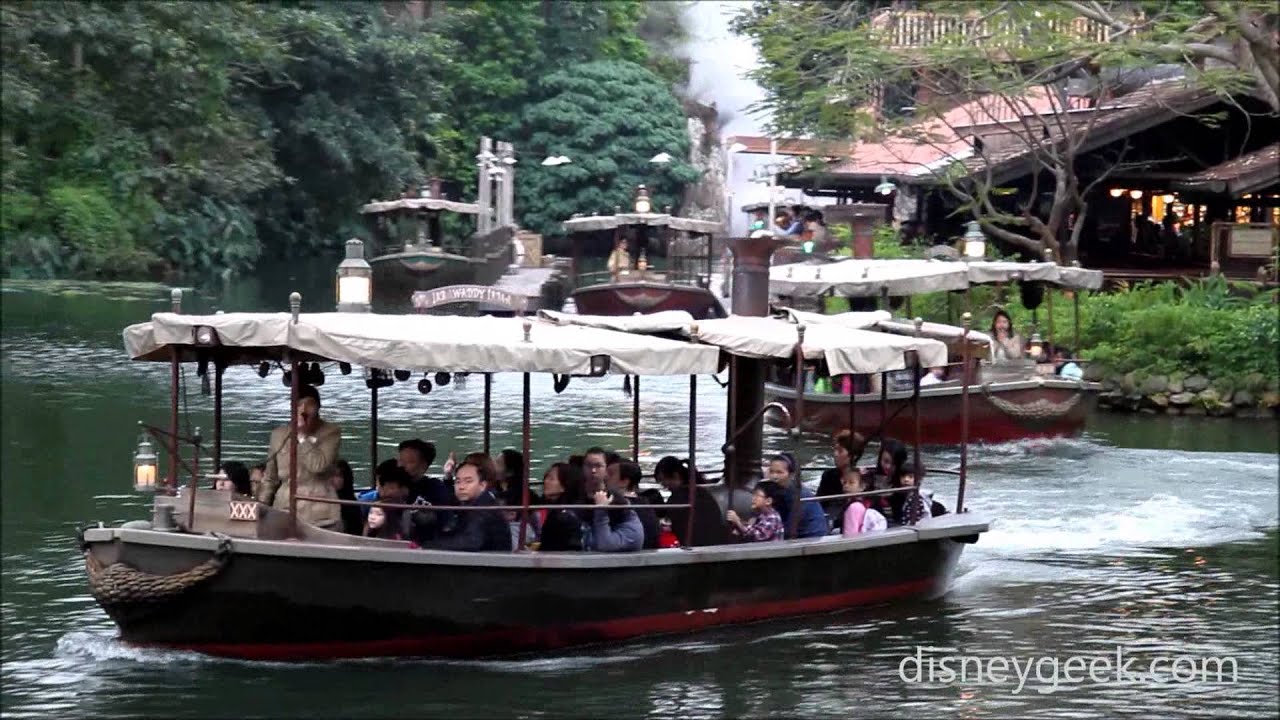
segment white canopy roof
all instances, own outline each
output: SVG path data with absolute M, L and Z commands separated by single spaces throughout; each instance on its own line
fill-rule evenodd
M 480 208 L 478 204 L 447 200 L 440 198 L 405 198 L 387 201 L 373 201 L 361 207 L 361 214 L 375 214 L 401 210 L 451 211 L 456 213 L 476 215 L 480 213 Z
M 997 261 L 952 261 L 909 259 L 847 259 L 829 263 L 794 263 L 773 266 L 770 270 L 770 292 L 774 295 L 794 297 L 818 297 L 830 293 L 847 297 L 865 297 L 878 296 L 884 287 L 891 296 L 903 296 L 932 292 L 965 289 L 968 285 L 1022 280 L 1040 281 L 1077 289 L 1099 289 L 1104 277 L 1101 271 L 1058 265 L 1054 263 Z
M 882 310 L 863 312 L 849 312 L 830 315 L 787 308 L 783 308 L 783 310 L 792 321 L 805 323 L 826 322 L 834 323 L 854 329 L 873 329 L 881 322 L 890 320 L 892 316 L 890 312 Z
M 624 213 L 604 216 L 590 216 L 575 218 L 562 222 L 564 229 L 569 233 L 586 232 L 614 229 L 618 227 L 637 225 L 660 227 L 669 227 L 675 230 L 699 234 L 713 234 L 723 231 L 723 225 L 717 222 L 678 217 L 663 213 Z
M 922 336 L 948 341 L 959 341 L 964 335 L 964 328 L 943 323 L 923 322 L 919 331 Z M 916 332 L 914 322 L 905 320 L 886 320 L 876 324 L 876 329 L 897 334 L 912 334 Z M 969 341 L 976 344 L 990 344 L 992 340 L 989 334 L 978 330 L 970 329 L 968 335 Z
M 627 316 L 582 315 L 549 310 L 540 310 L 538 314 L 540 318 L 558 324 L 578 325 L 632 333 L 652 333 L 679 332 L 687 335 L 689 327 L 696 322 L 691 313 L 676 310 L 651 313 L 637 313 Z
M 914 338 L 843 327 L 835 323 L 806 323 L 802 351 L 806 359 L 824 359 L 832 374 L 862 374 L 898 370 L 906 368 L 904 353 L 917 350 L 921 364 L 928 366 L 946 364 L 947 350 L 945 344 L 928 338 Z M 784 358 L 794 356 L 800 324 L 783 319 L 763 317 L 730 316 L 729 318 L 704 320 L 697 323 L 699 342 L 716 345 L 735 355 L 763 358 Z
M 299 354 L 365 366 L 426 371 L 473 372 L 538 372 L 572 374 L 590 374 L 593 356 L 608 355 L 612 373 L 647 375 L 685 375 L 717 372 L 719 353 L 714 347 L 578 325 L 561 325 L 534 318 L 465 317 L 432 315 L 385 315 L 366 313 L 336 313 L 302 314 L 296 324 L 288 314 L 234 314 L 199 316 L 159 313 L 148 323 L 130 326 L 124 333 L 126 347 L 134 359 L 168 359 L 167 346 L 181 346 L 187 355 L 197 326 L 210 326 L 217 331 L 221 347 L 288 349 Z M 530 331 L 525 342 L 525 323 Z

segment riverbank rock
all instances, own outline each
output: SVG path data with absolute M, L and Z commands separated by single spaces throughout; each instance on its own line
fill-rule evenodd
M 1153 375 L 1144 380 L 1141 386 L 1140 391 L 1145 395 L 1153 395 L 1163 393 L 1168 390 L 1168 377 L 1161 375 Z
M 1247 390 L 1242 389 L 1236 391 L 1232 397 L 1233 404 L 1237 407 L 1253 407 L 1256 403 L 1254 395 Z
M 1200 392 L 1208 388 L 1210 384 L 1209 380 L 1203 376 L 1197 375 L 1193 375 L 1186 378 L 1183 383 L 1184 390 L 1187 392 L 1196 393 Z
M 1123 375 L 1119 381 L 1119 386 L 1122 392 L 1126 395 L 1131 395 L 1137 392 L 1138 388 L 1138 383 L 1135 372 L 1131 371 Z
M 1168 400 L 1170 405 L 1177 407 L 1185 407 L 1191 405 L 1195 399 L 1196 396 L 1192 393 L 1186 392 L 1178 392 L 1169 396 Z
M 1184 392 L 1184 383 L 1185 378 L 1183 375 L 1175 373 L 1169 377 L 1167 391 L 1174 394 L 1180 393 Z
M 1267 389 L 1269 380 L 1266 376 L 1261 373 L 1250 373 L 1243 378 L 1243 389 L 1256 393 L 1260 393 Z
M 1100 365 L 1093 363 L 1089 363 L 1084 366 L 1083 371 L 1083 379 L 1087 382 L 1096 382 L 1103 381 L 1106 375 L 1105 369 Z
M 1148 396 L 1146 399 L 1150 405 L 1161 410 L 1168 408 L 1170 404 L 1170 400 L 1169 396 L 1163 393 L 1156 393 Z
M 1280 406 L 1280 393 L 1272 391 L 1268 391 L 1263 393 L 1260 400 L 1260 405 L 1264 407 L 1274 409 Z

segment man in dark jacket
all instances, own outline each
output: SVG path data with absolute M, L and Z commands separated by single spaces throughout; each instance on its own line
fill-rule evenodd
M 462 551 L 497 551 L 510 552 L 512 548 L 512 536 L 508 525 L 503 516 L 501 507 L 490 490 L 496 479 L 487 476 L 490 470 L 471 463 L 464 463 L 456 469 L 454 491 L 461 506 L 492 507 L 492 510 L 463 511 L 455 513 L 456 521 L 451 525 L 440 528 L 434 539 L 424 542 L 423 547 L 430 549 Z
M 627 461 L 617 461 L 607 467 L 607 486 L 610 491 L 622 494 L 630 504 L 649 504 L 638 497 L 639 485 L 642 478 L 642 470 L 638 464 Z M 657 549 L 660 532 L 659 520 L 655 511 L 647 508 L 638 508 L 634 510 L 642 525 L 644 532 L 643 549 Z

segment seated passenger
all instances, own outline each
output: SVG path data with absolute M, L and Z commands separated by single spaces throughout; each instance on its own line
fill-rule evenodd
M 413 528 L 411 517 L 403 508 L 375 507 L 370 508 L 364 527 L 363 534 L 368 537 L 393 540 L 411 540 Z M 410 481 L 407 473 L 397 467 L 397 472 L 389 473 L 382 479 L 378 501 L 393 504 L 406 504 L 410 491 Z
M 593 499 L 596 506 L 592 513 L 590 526 L 584 544 L 584 550 L 599 552 L 630 552 L 642 549 L 644 541 L 644 531 L 640 521 L 634 510 L 628 507 L 626 499 L 620 494 L 601 488 L 595 492 Z
M 695 489 L 695 506 L 693 543 L 689 543 L 688 532 L 689 512 L 688 508 L 671 508 L 668 512 L 672 530 L 682 545 L 704 546 L 725 544 L 729 538 L 719 503 L 705 488 L 698 487 L 692 477 L 688 461 L 667 455 L 659 461 L 654 471 L 655 479 L 670 491 L 667 505 L 680 505 L 689 503 L 691 484 Z
M 221 469 L 221 474 L 226 477 L 218 479 L 215 483 L 215 489 L 221 489 L 230 490 L 241 495 L 252 496 L 252 484 L 250 472 L 244 463 L 233 461 L 223 462 Z
M 761 542 L 785 539 L 785 531 L 781 516 L 774 508 L 775 501 L 782 493 L 781 487 L 771 481 L 762 481 L 753 489 L 751 506 L 754 514 L 745 524 L 733 510 L 727 511 L 726 518 L 732 527 L 730 531 L 747 542 Z
M 610 491 L 621 495 L 631 504 L 649 504 L 638 497 L 638 489 L 642 476 L 642 470 L 638 464 L 628 461 L 619 461 L 608 465 L 606 486 Z M 644 529 L 643 549 L 657 549 L 660 532 L 659 520 L 655 510 L 647 508 L 638 508 L 634 510 Z M 662 504 L 660 499 L 658 504 Z
M 816 493 L 817 497 L 838 496 L 844 492 L 842 476 L 847 467 L 855 466 L 860 460 L 866 444 L 865 438 L 859 433 L 852 433 L 846 428 L 837 432 L 833 439 L 833 455 L 835 467 L 823 472 Z M 842 499 L 822 501 L 823 510 L 833 522 L 840 516 L 847 502 Z
M 926 387 L 932 385 L 936 385 L 946 381 L 946 366 L 936 366 L 930 368 L 921 378 L 919 382 L 921 387 Z
M 1055 373 L 1062 377 L 1072 379 L 1083 380 L 1083 372 L 1080 366 L 1075 362 L 1070 359 L 1071 355 L 1070 349 L 1060 346 L 1054 346 L 1052 353 L 1052 357 L 1055 368 Z
M 893 504 L 894 510 L 894 523 L 901 525 L 912 525 L 921 520 L 931 517 L 931 492 L 926 496 L 926 491 L 917 486 L 917 481 L 923 477 L 915 465 L 907 464 L 900 471 L 895 486 L 908 489 L 916 488 L 915 492 L 905 492 L 895 495 L 899 500 Z
M 297 487 L 298 494 L 336 500 L 336 491 L 321 473 L 337 460 L 340 446 L 341 430 L 338 425 L 324 421 L 320 416 L 321 405 L 319 392 L 314 386 L 304 385 L 299 390 L 295 416 L 289 424 L 277 427 L 271 432 L 266 470 L 257 500 L 286 511 L 290 509 L 290 487 L 292 448 L 291 438 L 296 437 Z M 299 520 L 323 529 L 340 529 L 341 523 L 340 505 L 319 502 L 300 501 L 296 505 Z
M 339 459 L 327 474 L 336 491 L 338 499 L 352 501 L 356 500 L 354 489 L 354 475 L 351 466 L 346 460 Z M 360 535 L 363 529 L 364 517 L 361 506 L 353 505 L 341 505 L 342 532 L 353 535 Z
M 586 480 L 603 487 L 607 477 L 608 457 L 609 453 L 602 448 L 596 446 L 590 448 L 584 453 L 583 468 Z M 586 493 L 585 497 L 590 498 L 595 491 L 588 485 L 584 489 Z
M 358 494 L 356 500 L 363 502 L 375 502 L 379 500 L 383 478 L 391 474 L 401 475 L 404 471 L 398 464 L 398 459 L 388 459 L 378 464 L 374 471 L 374 487 Z M 369 507 L 361 505 L 362 514 L 367 518 Z M 404 477 L 407 484 L 409 481 L 407 472 Z
M 804 487 L 797 476 L 798 466 L 794 456 L 789 453 L 782 453 L 769 458 L 768 479 L 778 484 L 783 490 L 781 507 L 776 507 L 789 534 L 793 526 L 792 513 L 799 511 L 800 515 L 796 529 L 796 538 L 822 537 L 828 533 L 827 519 L 820 504 L 816 502 L 802 502 L 803 498 L 817 497 L 814 492 Z
M 903 444 L 891 438 L 887 438 L 882 440 L 877 457 L 877 463 L 871 474 L 871 481 L 870 490 L 885 490 L 896 486 L 895 482 L 899 474 L 899 469 L 905 465 L 907 460 L 907 449 Z M 881 495 L 873 498 L 871 505 L 887 518 L 893 515 L 893 495 Z
M 251 466 L 249 477 L 252 491 L 250 495 L 255 498 L 259 496 L 260 489 L 262 486 L 265 475 L 266 465 L 262 463 Z
M 456 470 L 454 491 L 461 506 L 493 508 L 492 510 L 462 511 L 454 513 L 454 520 L 451 524 L 438 528 L 433 538 L 421 544 L 430 549 L 474 552 L 479 551 L 497 551 L 510 552 L 513 548 L 511 535 L 507 524 L 503 517 L 496 499 L 488 488 L 496 483 L 491 462 L 487 466 L 470 460 L 471 455 Z
M 397 461 L 411 479 L 410 499 L 420 498 L 431 505 L 455 505 L 455 499 L 444 480 L 426 475 L 437 454 L 435 444 L 415 438 L 401 442 L 398 447 Z
M 850 498 L 842 515 L 840 525 L 841 536 L 847 538 L 870 532 L 885 530 L 887 526 L 886 518 L 874 507 L 874 496 L 863 498 Z M 846 493 L 870 492 L 870 478 L 854 468 L 850 468 L 844 475 L 844 489 Z

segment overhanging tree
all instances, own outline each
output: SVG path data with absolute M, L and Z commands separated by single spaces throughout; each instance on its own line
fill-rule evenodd
M 754 76 L 767 93 L 759 108 L 771 114 L 775 133 L 811 133 L 820 137 L 870 139 L 895 136 L 938 148 L 943 161 L 924 168 L 926 177 L 945 187 L 996 237 L 1037 253 L 1045 247 L 1059 249 L 1069 217 L 1087 213 L 1079 171 L 1080 150 L 1100 115 L 1098 105 L 1127 78 L 1141 78 L 1169 63 L 1177 63 L 1194 84 L 1227 97 L 1252 92 L 1275 108 L 1276 16 L 1273 4 L 1249 0 L 1230 2 L 1087 2 L 1023 0 L 977 4 L 965 2 L 793 2 L 759 3 L 736 18 L 735 29 L 753 39 L 763 59 Z M 997 195 L 980 142 L 968 144 L 974 157 L 947 157 L 959 149 L 955 106 L 980 97 L 988 100 L 975 106 L 974 119 L 998 126 L 1034 166 L 1032 192 L 1017 204 Z M 1100 180 L 1110 168 L 1090 168 L 1091 181 Z M 1084 99 L 1083 107 L 1068 98 L 1069 86 Z M 1123 163 L 1122 153 L 1105 161 Z
M 526 158 L 537 159 L 550 155 L 570 157 L 572 163 L 548 167 L 532 162 L 521 165 L 517 177 L 517 211 L 523 227 L 550 236 L 564 235 L 561 223 L 574 214 L 612 213 L 615 206 L 632 207 L 637 184 L 647 185 L 655 208 L 676 204 L 684 185 L 697 179 L 698 172 L 682 159 L 688 156 L 689 144 L 684 113 L 665 80 L 640 65 L 624 61 L 599 61 L 582 65 L 547 76 L 540 91 L 546 99 L 526 108 L 516 144 Z M 663 151 L 675 158 L 668 164 L 654 164 L 649 160 Z

